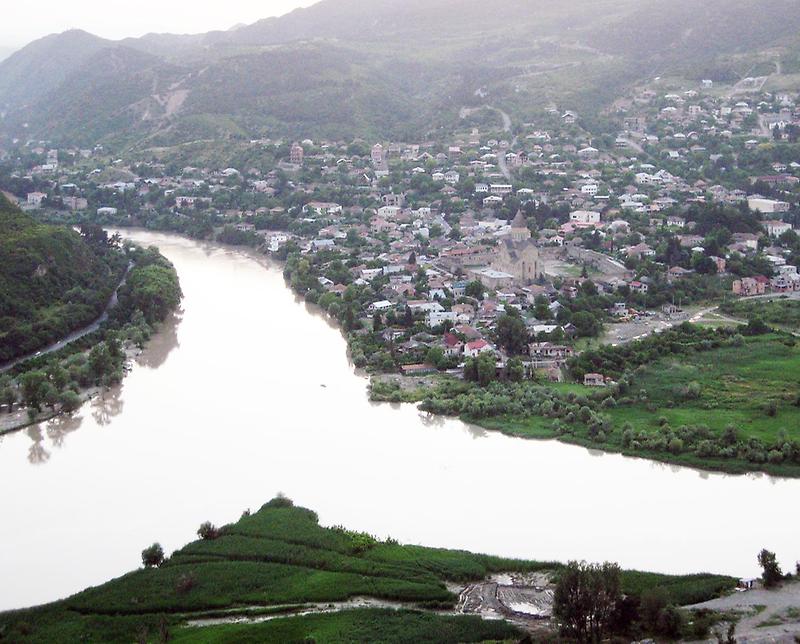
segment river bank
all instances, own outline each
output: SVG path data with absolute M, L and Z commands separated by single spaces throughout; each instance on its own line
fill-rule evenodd
M 16 580 L 0 590 L 0 608 L 11 608 L 51 601 L 135 569 L 142 546 L 158 539 L 168 553 L 190 541 L 200 522 L 228 523 L 237 519 L 243 507 L 258 507 L 266 494 L 282 491 L 304 506 L 317 508 L 323 525 L 341 525 L 400 541 L 525 559 L 617 561 L 627 569 L 653 569 L 678 575 L 707 569 L 738 577 L 757 574 L 754 554 L 765 546 L 775 551 L 786 568 L 796 560 L 796 531 L 792 522 L 742 522 L 742 516 L 783 516 L 800 493 L 799 480 L 754 475 L 731 477 L 581 448 L 554 441 L 523 441 L 445 416 L 431 416 L 412 405 L 369 403 L 366 384 L 347 357 L 346 344 L 331 320 L 287 289 L 279 265 L 265 257 L 169 235 L 137 232 L 129 236 L 144 246 L 156 245 L 176 268 L 184 295 L 181 318 L 166 322 L 150 339 L 122 383 L 73 414 L 1 438 L 0 465 L 6 484 L 22 492 L 0 497 L 0 515 L 11 523 L 0 556 L 0 577 Z
M 5 367 L 6 374 L 0 381 L 0 393 L 7 412 L 0 417 L 0 436 L 77 411 L 81 406 L 108 388 L 121 382 L 130 367 L 130 360 L 141 352 L 142 347 L 158 326 L 179 304 L 181 295 L 177 274 L 171 264 L 155 250 L 146 250 L 129 246 L 123 250 L 130 259 L 124 275 L 100 317 L 90 324 L 30 356 L 14 360 Z

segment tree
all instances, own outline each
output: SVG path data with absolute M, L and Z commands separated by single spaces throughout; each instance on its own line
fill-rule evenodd
M 155 543 L 142 551 L 142 560 L 143 564 L 146 568 L 157 567 L 161 565 L 164 561 L 164 552 L 162 547 L 159 543 Z
M 576 639 L 580 642 L 599 642 L 611 624 L 618 605 L 622 598 L 619 566 L 608 562 L 601 565 L 574 561 L 569 563 L 560 575 L 555 587 L 553 613 L 559 624 L 563 634 Z
M 219 529 L 210 522 L 206 521 L 198 529 L 197 533 L 200 538 L 204 540 L 211 540 L 215 539 L 219 537 Z
M 774 587 L 783 578 L 783 574 L 779 565 L 777 562 L 775 553 L 763 549 L 758 555 L 758 564 L 763 568 L 762 579 L 765 587 Z
M 476 361 L 477 377 L 478 383 L 482 386 L 486 386 L 496 378 L 496 360 L 494 354 L 491 352 L 484 352 L 479 355 Z
M 524 366 L 521 360 L 517 357 L 509 359 L 507 366 L 507 377 L 512 382 L 519 382 L 523 380 L 525 373 Z
M 598 336 L 602 328 L 602 323 L 591 313 L 587 311 L 577 311 L 572 317 L 572 322 L 579 336 L 584 337 L 593 337 Z
M 6 405 L 8 413 L 12 413 L 14 404 L 17 402 L 17 393 L 12 382 L 8 377 L 0 382 L 0 404 Z
M 465 296 L 473 298 L 479 300 L 483 300 L 484 290 L 484 286 L 479 280 L 475 280 L 468 283 L 465 289 Z
M 446 359 L 442 348 L 434 346 L 430 348 L 427 352 L 426 357 L 426 362 L 435 367 L 439 369 L 446 363 Z
M 513 313 L 508 313 L 500 317 L 497 323 L 496 332 L 497 332 L 498 344 L 512 354 L 519 354 L 523 352 L 527 346 L 528 340 L 528 333 L 525 323 L 516 311 Z
M 46 374 L 40 371 L 31 371 L 24 374 L 19 378 L 22 392 L 22 398 L 25 405 L 38 411 L 44 399 L 45 389 L 44 385 L 47 383 Z
M 75 392 L 71 390 L 66 390 L 60 394 L 60 401 L 63 411 L 67 412 L 67 413 L 75 411 L 81 406 L 82 402 L 81 397 Z

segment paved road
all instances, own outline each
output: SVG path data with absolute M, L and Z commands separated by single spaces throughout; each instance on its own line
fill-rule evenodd
M 108 318 L 108 313 L 118 305 L 118 291 L 125 283 L 128 275 L 133 266 L 132 262 L 128 267 L 125 274 L 115 290 L 102 314 L 92 323 L 66 336 L 60 340 L 36 352 L 31 353 L 4 364 L 0 365 L 0 373 L 6 372 L 24 361 L 58 351 L 69 344 L 97 330 Z

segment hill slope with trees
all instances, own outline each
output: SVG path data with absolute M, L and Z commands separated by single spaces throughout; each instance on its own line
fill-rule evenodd
M 69 228 L 39 224 L 0 196 L 0 363 L 39 349 L 79 328 L 88 324 L 101 314 L 125 271 L 126 261 L 123 255 L 105 242 L 100 243 Z
M 352 0 L 323 0 L 313 6 L 231 31 L 185 36 L 157 34 L 111 42 L 75 30 L 36 41 L 0 63 L 0 105 L 7 113 L 0 126 L 9 136 L 37 137 L 87 146 L 98 143 L 145 147 L 171 145 L 199 139 L 250 138 L 279 135 L 334 138 L 363 137 L 422 138 L 458 121 L 459 107 L 496 101 L 519 119 L 533 118 L 534 110 L 550 104 L 587 113 L 604 109 L 623 88 L 659 74 L 734 80 L 747 73 L 754 56 L 796 55 L 800 48 L 800 15 L 793 0 L 712 0 L 701 7 L 687 0 L 667 4 L 653 0 L 573 0 L 567 4 L 546 0 L 514 0 L 495 13 L 476 0 L 383 0 L 366 5 Z

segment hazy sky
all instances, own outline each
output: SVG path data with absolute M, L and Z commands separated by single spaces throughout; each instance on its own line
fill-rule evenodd
M 4 11 L 0 23 L 0 47 L 20 47 L 35 39 L 51 33 L 80 28 L 100 36 L 113 39 L 142 35 L 149 32 L 196 33 L 219 29 L 227 29 L 239 23 L 251 23 L 266 17 L 281 15 L 295 8 L 314 4 L 315 0 L 226 0 L 222 2 L 207 0 L 39 0 L 35 2 L 16 2 L 13 11 Z

